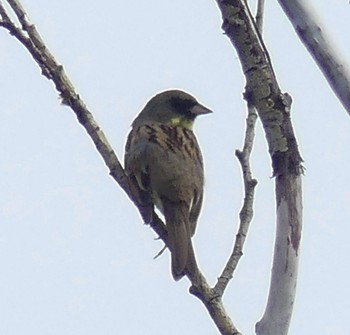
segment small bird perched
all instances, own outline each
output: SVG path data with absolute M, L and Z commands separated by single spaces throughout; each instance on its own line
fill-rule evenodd
M 156 95 L 150 100 L 132 123 L 132 129 L 129 133 L 125 150 L 125 169 L 131 184 L 138 190 L 141 203 L 144 208 L 143 218 L 146 224 L 152 222 L 152 216 L 154 205 L 164 214 L 168 235 L 168 245 L 171 252 L 172 273 L 175 280 L 181 279 L 184 275 L 184 271 L 189 257 L 189 253 L 192 249 L 191 238 L 194 234 L 203 199 L 203 189 L 204 179 L 202 155 L 196 138 L 192 130 L 194 121 L 198 115 L 211 113 L 212 111 L 200 104 L 194 97 L 180 90 L 169 90 Z

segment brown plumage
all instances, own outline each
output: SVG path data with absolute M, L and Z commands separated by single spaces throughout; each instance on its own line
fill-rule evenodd
M 172 261 L 172 273 L 175 280 L 179 280 L 184 274 L 184 270 L 187 264 L 190 252 L 192 252 L 191 238 L 195 232 L 196 226 L 202 203 L 204 178 L 203 171 L 203 161 L 199 146 L 192 129 L 193 121 L 198 115 L 212 112 L 197 102 L 195 98 L 184 92 L 176 90 L 161 92 L 150 100 L 134 121 L 127 140 L 125 158 L 125 168 L 130 180 L 139 190 L 144 208 L 144 220 L 148 223 L 152 221 L 153 206 L 155 205 L 164 215 L 168 232 L 168 238 Z

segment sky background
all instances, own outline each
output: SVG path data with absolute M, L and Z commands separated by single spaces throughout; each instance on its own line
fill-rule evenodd
M 110 176 L 93 144 L 69 108 L 62 106 L 52 83 L 40 75 L 40 70 L 26 50 L 1 28 L 0 33 L 0 150 L 0 335 L 151 334 L 219 334 L 200 301 L 188 293 L 189 283 L 186 279 L 174 283 L 170 274 L 168 252 L 154 261 L 153 257 L 163 246 L 151 229 L 143 224 L 135 208 Z M 204 155 L 206 175 L 205 201 L 194 242 L 200 268 L 212 285 L 220 273 L 232 249 L 242 198 L 241 170 L 233 152 L 242 146 L 246 109 L 242 98 L 245 82 L 236 53 L 221 29 L 221 17 L 215 1 L 192 0 L 162 1 L 109 1 L 57 0 L 22 0 L 23 5 L 55 57 L 64 67 L 79 93 L 95 116 L 122 161 L 126 137 L 133 119 L 152 95 L 167 88 L 181 88 L 193 94 L 215 113 L 198 120 L 195 130 Z M 293 97 L 292 118 L 306 170 L 304 181 L 304 224 L 297 295 L 290 334 L 327 335 L 348 335 L 350 310 L 349 227 L 350 210 L 349 171 L 350 119 L 298 38 L 276 0 L 266 2 L 264 37 L 281 89 Z M 258 122 L 252 164 L 254 176 L 259 182 L 256 192 L 255 213 L 241 262 L 224 296 L 224 303 L 235 324 L 244 335 L 254 333 L 254 325 L 262 316 L 267 298 L 275 228 L 274 185 L 264 134 Z M 324 26 L 346 59 L 350 59 L 350 6 L 347 0 L 310 0 Z

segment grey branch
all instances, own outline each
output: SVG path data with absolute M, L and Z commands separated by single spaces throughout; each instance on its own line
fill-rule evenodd
M 302 216 L 301 175 L 294 175 L 291 174 L 277 177 L 276 184 L 276 199 L 277 223 L 273 262 L 270 285 L 268 300 L 263 317 L 256 325 L 256 334 L 261 335 L 266 335 L 275 334 L 284 335 L 288 334 L 289 325 L 293 310 L 297 282 L 298 266 L 298 260 L 300 252 L 300 245 L 302 222 Z
M 298 0 L 291 1 L 287 0 L 279 0 L 279 2 L 292 24 L 299 37 L 312 56 L 335 93 L 348 113 L 350 115 L 350 73 L 344 59 L 341 59 L 324 30 L 314 16 L 315 10 L 311 8 L 311 5 L 304 1 Z
M 242 170 L 244 185 L 244 189 L 245 193 L 243 206 L 240 212 L 240 224 L 231 255 L 227 263 L 214 288 L 218 295 L 222 296 L 229 282 L 232 278 L 239 261 L 243 255 L 243 248 L 251 221 L 253 217 L 253 212 L 254 192 L 257 184 L 257 180 L 252 178 L 252 174 L 250 164 L 250 158 L 253 146 L 255 134 L 255 127 L 257 116 L 255 108 L 252 104 L 248 103 L 248 116 L 246 122 L 246 130 L 243 151 L 236 150 L 235 154 L 239 160 Z M 259 0 L 256 18 L 256 23 L 259 34 L 262 32 L 263 20 L 264 0 Z
M 257 180 L 252 178 L 252 174 L 250 164 L 250 158 L 253 146 L 255 134 L 255 126 L 257 118 L 257 115 L 254 107 L 248 104 L 248 116 L 246 122 L 246 130 L 243 151 L 236 150 L 235 153 L 241 165 L 244 184 L 244 193 L 245 193 L 243 206 L 240 212 L 240 223 L 232 253 L 227 263 L 214 288 L 217 295 L 222 296 L 229 282 L 233 278 L 233 274 L 243 254 L 243 248 L 251 221 L 253 217 L 253 212 L 254 192 L 257 184 Z
M 0 2 L 1 25 L 6 29 L 25 46 L 40 67 L 43 75 L 53 82 L 62 99 L 62 103 L 70 107 L 76 115 L 78 120 L 90 136 L 97 150 L 102 157 L 106 165 L 110 169 L 110 174 L 135 204 L 142 215 L 142 207 L 138 202 L 134 192 L 132 192 L 123 168 L 105 135 L 80 97 L 75 91 L 75 88 L 67 76 L 62 65 L 57 62 L 46 46 L 34 25 L 30 23 L 24 10 L 19 1 L 15 0 L 8 0 L 8 2 L 15 13 L 22 26 L 22 29 L 18 27 L 12 22 L 7 14 L 5 9 Z M 162 239 L 166 243 L 167 232 L 164 224 L 154 212 L 154 219 L 151 226 Z
M 256 108 L 264 129 L 270 153 L 276 185 L 276 199 L 277 215 L 276 224 L 277 230 L 273 265 L 268 303 L 262 320 L 257 324 L 256 329 L 257 334 L 262 335 L 273 334 L 284 335 L 288 334 L 289 326 L 292 313 L 296 290 L 299 248 L 300 246 L 302 209 L 301 204 L 301 190 L 302 159 L 300 155 L 291 120 L 291 98 L 287 93 L 283 94 L 277 82 L 265 45 L 245 0 L 216 0 L 222 13 L 223 23 L 223 29 L 237 51 L 246 79 L 245 99 Z
M 257 12 L 256 17 L 256 22 L 257 28 L 260 34 L 262 35 L 263 25 L 263 16 L 264 12 L 265 0 L 258 0 Z

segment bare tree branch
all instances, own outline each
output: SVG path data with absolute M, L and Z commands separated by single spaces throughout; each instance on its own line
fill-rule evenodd
M 62 65 L 59 65 L 43 42 L 34 25 L 27 21 L 26 14 L 18 1 L 9 1 L 11 7 L 15 9 L 16 15 L 23 26 L 29 37 L 27 38 L 21 29 L 17 27 L 9 20 L 9 16 L 7 16 L 5 28 L 25 46 L 42 70 L 42 74 L 54 83 L 62 99 L 62 102 L 72 108 L 76 115 L 79 121 L 86 130 L 92 139 L 97 149 L 100 153 L 106 164 L 110 168 L 111 174 L 122 188 L 130 195 L 128 183 L 122 167 L 110 144 L 108 142 L 106 137 L 94 119 L 91 113 L 75 91 L 74 87 L 68 78 L 64 70 Z M 1 12 L 1 17 L 5 7 L 0 4 Z
M 289 325 L 292 314 L 297 282 L 298 262 L 302 222 L 301 223 L 302 211 L 301 184 L 301 176 L 291 175 L 277 177 L 276 184 L 277 224 L 273 263 L 268 300 L 266 308 L 263 317 L 256 325 L 256 334 L 261 335 L 280 334 L 278 335 L 288 334 Z
M 263 25 L 263 16 L 264 12 L 265 0 L 258 0 L 257 12 L 256 17 L 256 22 L 257 28 L 260 34 L 262 35 Z
M 254 106 L 248 102 L 247 104 L 248 110 L 248 116 L 246 122 L 246 131 L 243 151 L 236 150 L 235 153 L 240 162 L 242 169 L 244 184 L 245 194 L 243 207 L 240 212 L 240 224 L 232 253 L 227 263 L 214 288 L 218 295 L 223 295 L 225 289 L 232 278 L 239 261 L 243 255 L 243 250 L 244 244 L 253 215 L 253 208 L 254 192 L 257 182 L 252 176 L 250 165 L 250 157 L 254 141 L 255 133 L 254 131 L 257 117 L 256 111 Z M 256 18 L 258 30 L 261 34 L 263 22 L 263 18 L 264 0 L 258 0 L 258 8 Z
M 287 94 L 283 94 L 279 87 L 264 43 L 245 0 L 217 0 L 223 19 L 223 29 L 236 49 L 247 81 L 245 96 L 246 100 L 256 108 L 264 128 L 271 158 L 276 185 L 277 219 L 277 230 L 273 265 L 268 303 L 262 322 L 258 323 L 256 328 L 257 334 L 262 335 L 273 334 L 286 335 L 288 331 L 296 292 L 297 270 L 301 231 L 301 218 L 302 214 L 301 201 L 301 188 L 302 160 L 299 152 L 290 117 L 291 97 Z M 285 264 L 281 269 L 280 264 Z
M 0 14 L 1 18 L 0 23 L 3 27 L 5 23 L 7 23 L 11 22 L 11 21 L 8 15 L 7 14 L 5 9 L 1 3 L 0 1 Z
M 54 83 L 57 91 L 59 92 L 62 99 L 62 103 L 70 107 L 76 115 L 78 120 L 88 133 L 109 170 L 110 174 L 119 185 L 123 189 L 138 208 L 142 216 L 142 205 L 138 203 L 136 194 L 131 189 L 123 168 L 105 135 L 80 97 L 76 92 L 65 72 L 62 65 L 59 65 L 42 40 L 34 25 L 30 23 L 24 10 L 18 0 L 8 0 L 9 4 L 14 11 L 19 21 L 23 27 L 24 31 L 16 26 L 10 19 L 0 1 L 0 14 L 2 18 L 2 26 L 6 29 L 25 46 L 42 70 L 42 74 Z M 167 232 L 164 224 L 154 212 L 154 220 L 150 225 L 163 240 L 166 243 Z
M 192 285 L 190 289 L 190 293 L 197 297 L 204 304 L 208 311 L 212 319 L 216 325 L 222 335 L 242 335 L 236 328 L 233 324 L 230 318 L 225 310 L 222 299 L 222 296 L 217 294 L 214 289 L 210 288 L 205 279 L 201 274 L 198 278 L 196 285 Z
M 214 288 L 214 290 L 218 295 L 222 296 L 229 282 L 233 278 L 233 274 L 243 254 L 243 249 L 250 223 L 253 217 L 253 211 L 254 191 L 257 184 L 257 180 L 252 178 L 252 174 L 250 164 L 250 158 L 253 146 L 255 134 L 255 127 L 257 116 L 254 106 L 248 106 L 248 116 L 246 122 L 246 130 L 243 151 L 236 150 L 235 153 L 241 165 L 243 177 L 245 194 L 244 201 L 240 214 L 240 224 L 233 249 L 232 253 L 227 263 Z
M 243 151 L 236 150 L 235 154 L 239 160 L 242 168 L 245 194 L 243 207 L 240 212 L 240 224 L 231 256 L 228 261 L 214 288 L 218 295 L 222 296 L 229 282 L 233 278 L 233 274 L 237 266 L 239 261 L 243 255 L 243 250 L 244 244 L 253 215 L 253 210 L 254 192 L 257 181 L 252 178 L 252 174 L 250 166 L 250 157 L 254 141 L 255 133 L 254 131 L 257 117 L 256 111 L 254 106 L 248 102 L 247 104 L 248 110 L 248 116 L 246 122 L 246 131 Z M 263 16 L 264 0 L 259 0 L 257 14 L 256 18 L 258 30 L 261 34 L 263 22 Z
M 340 58 L 330 40 L 324 30 L 314 16 L 315 10 L 311 8 L 311 5 L 304 1 L 298 0 L 291 1 L 285 0 L 279 0 L 279 2 L 292 24 L 299 37 L 312 56 L 322 72 L 329 84 L 348 113 L 350 115 L 350 73 L 344 59 Z

